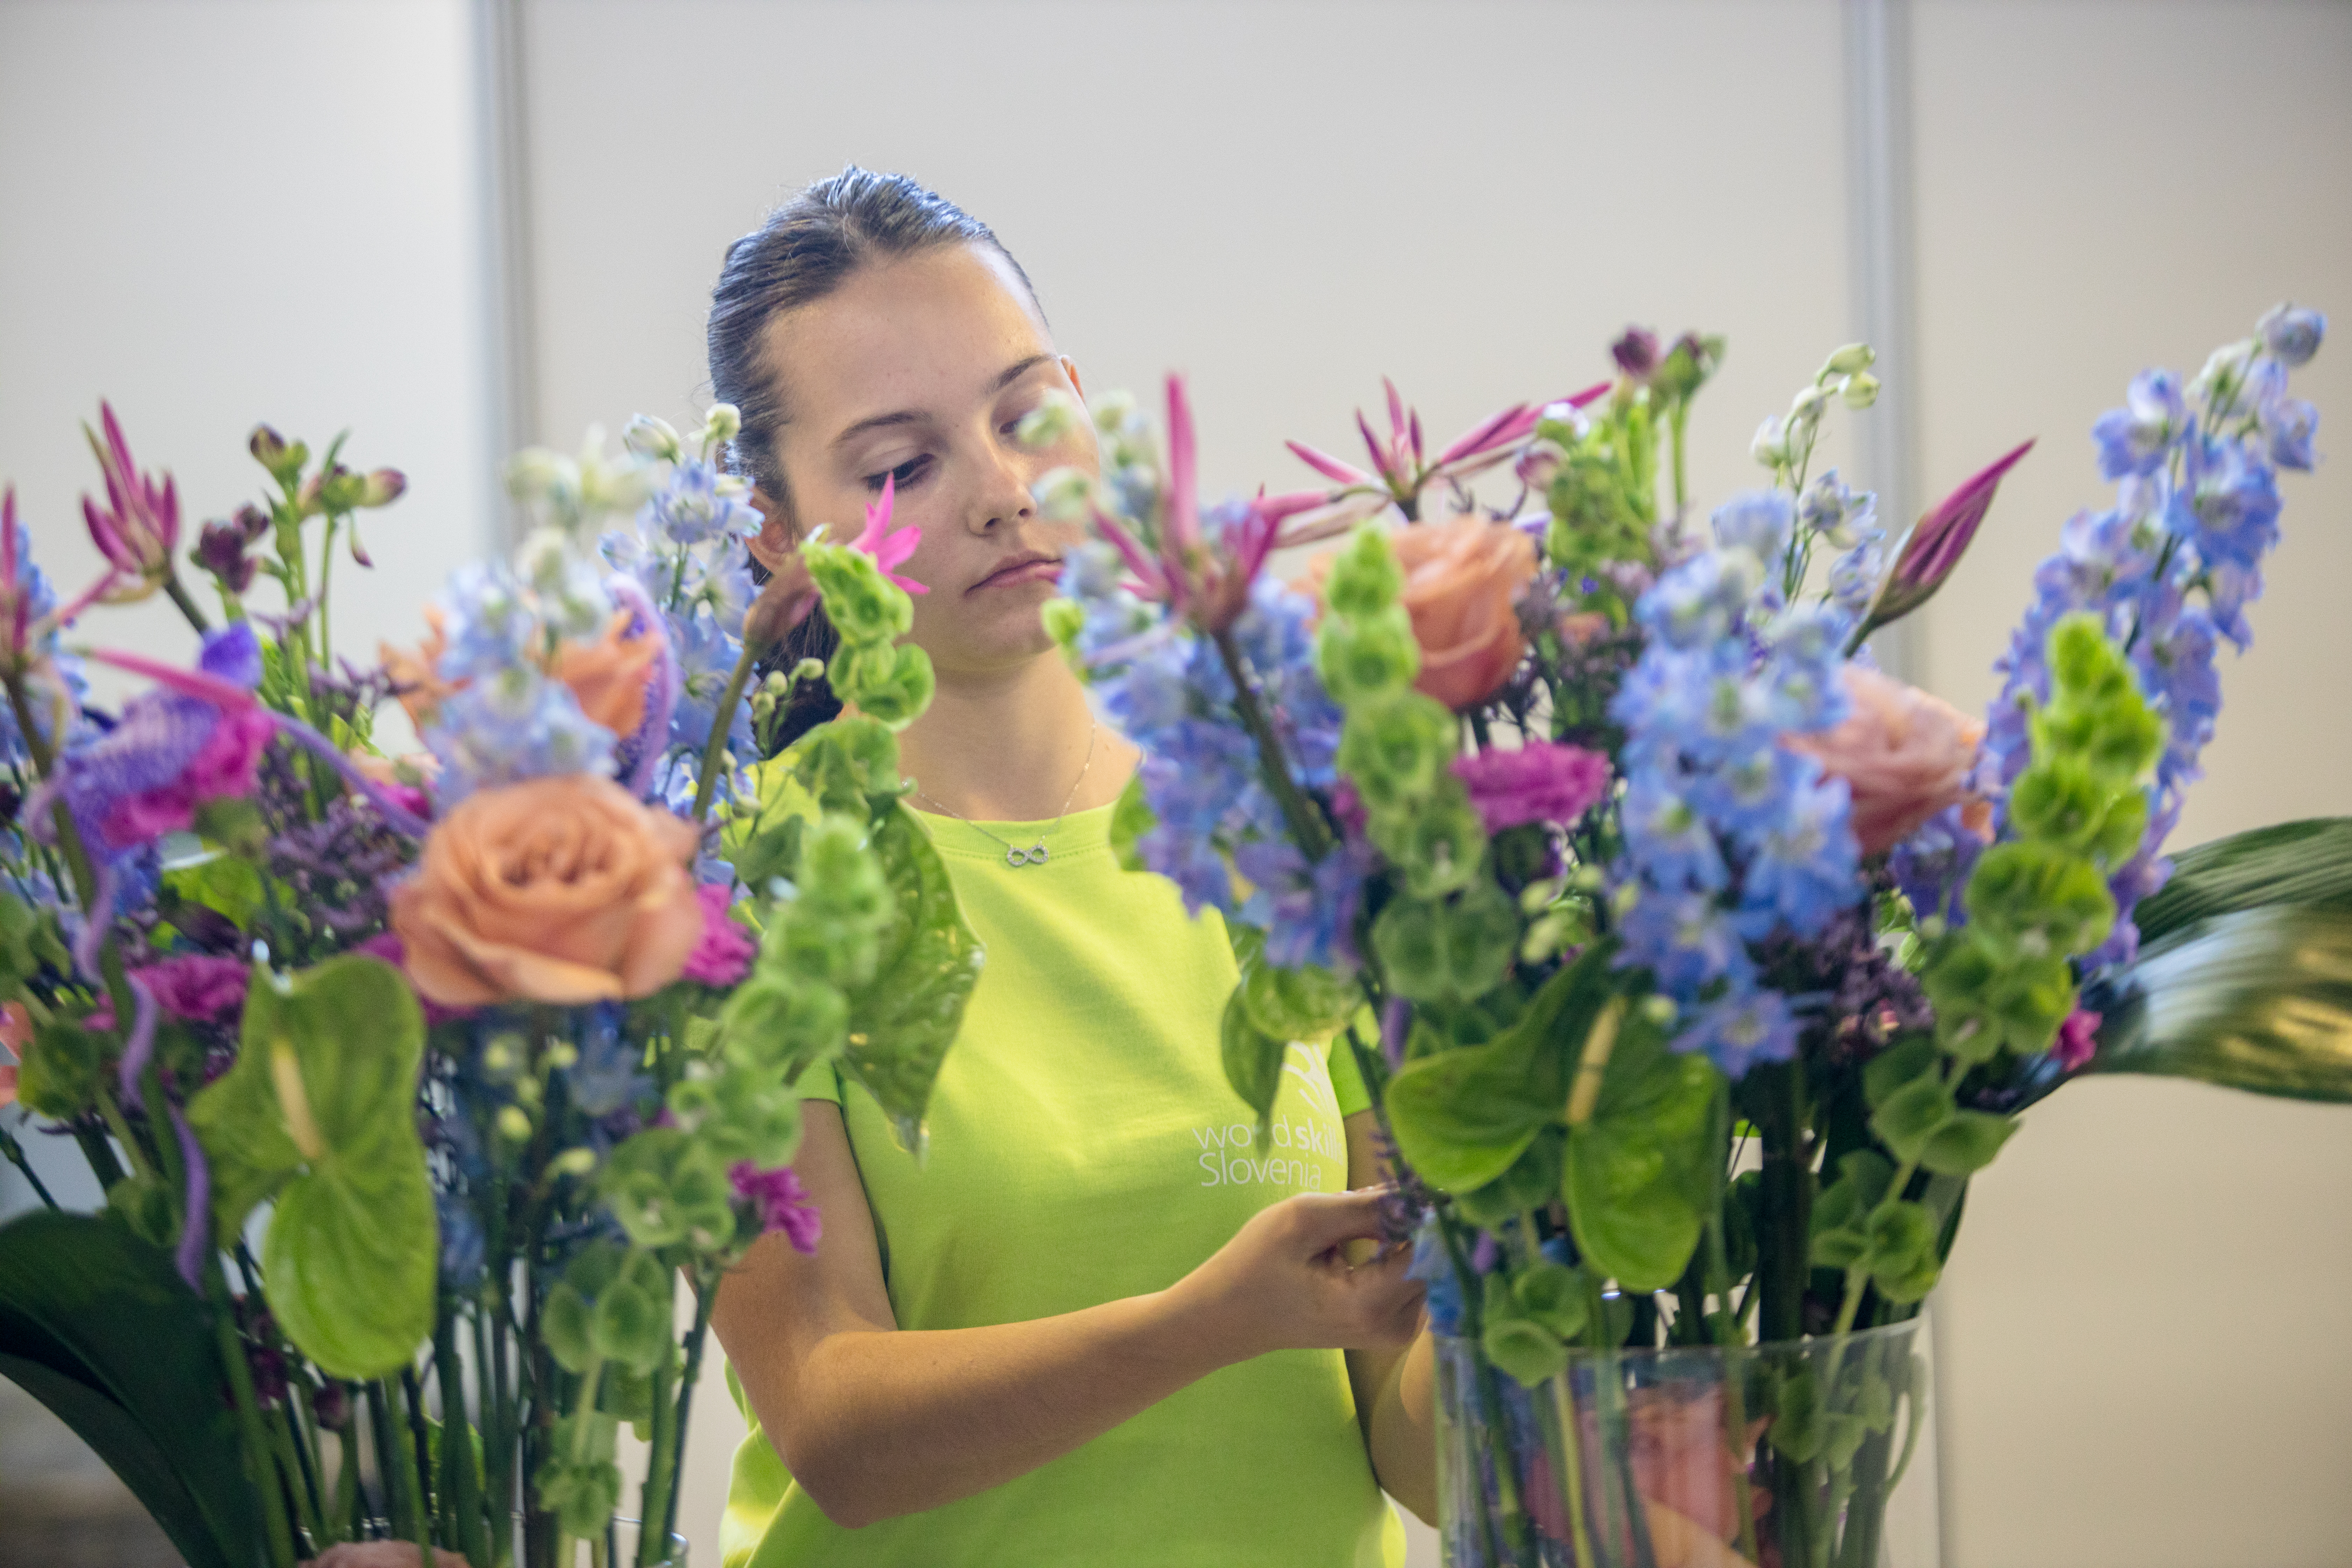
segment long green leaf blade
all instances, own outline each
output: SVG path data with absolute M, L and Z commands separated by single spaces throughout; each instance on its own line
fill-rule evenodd
M 2163 889 L 2139 903 L 2133 915 L 2144 944 L 2155 942 L 2194 921 L 2240 910 L 2280 904 L 2316 905 L 2352 910 L 2352 818 L 2318 818 L 2281 824 L 2210 841 L 2176 855 L 2173 876 Z
M 2283 905 L 2227 912 L 2177 930 L 2143 953 L 2100 1007 L 2105 1015 L 2089 1071 L 2179 1077 L 2273 1095 L 2326 1101 L 2352 1101 L 2352 911 L 2319 906 Z

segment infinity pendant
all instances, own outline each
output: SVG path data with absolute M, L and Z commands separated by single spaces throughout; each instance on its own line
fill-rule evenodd
M 1009 866 L 1019 868 L 1031 865 L 1044 865 L 1048 858 L 1047 847 L 1041 839 L 1026 850 L 1014 847 L 1008 846 L 1005 858 Z

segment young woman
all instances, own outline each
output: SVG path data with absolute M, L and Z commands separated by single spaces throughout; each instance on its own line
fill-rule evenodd
M 818 523 L 839 538 L 891 478 L 898 521 L 920 524 L 913 632 L 938 672 L 934 703 L 900 738 L 902 766 L 988 962 L 929 1105 L 927 1158 L 899 1150 L 872 1100 L 832 1076 L 811 1089 L 797 1173 L 824 1221 L 813 1258 L 769 1238 L 720 1288 L 713 1320 L 754 1432 L 737 1457 L 724 1539 L 729 1564 L 1207 1564 L 1300 1568 L 1396 1563 L 1402 1537 L 1378 1488 L 1434 1512 L 1430 1352 L 1402 1253 L 1370 1257 L 1379 1194 L 1365 1092 L 1347 1058 L 1294 1046 L 1267 1142 L 1222 1078 L 1218 1023 L 1235 970 L 1216 913 L 1188 920 L 1172 883 L 1120 870 L 1108 847 L 1109 816 L 1139 754 L 1097 720 L 1039 619 L 1078 530 L 1039 516 L 1029 486 L 1054 466 L 1096 462 L 1090 432 L 1041 451 L 1015 440 L 1016 423 L 1051 393 L 1079 394 L 1077 368 L 1057 351 L 1026 277 L 988 228 L 910 180 L 853 169 L 800 193 L 731 248 L 714 293 L 709 336 L 713 392 L 743 414 L 734 455 L 768 521 L 753 553 L 772 564 Z M 782 658 L 828 651 L 829 631 L 813 619 Z

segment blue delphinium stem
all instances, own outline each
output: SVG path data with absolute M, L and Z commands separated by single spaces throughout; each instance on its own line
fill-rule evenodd
M 1328 829 L 1293 778 L 1287 760 L 1265 714 L 1252 677 L 1230 630 L 1215 632 L 1212 638 L 1234 688 L 1234 709 L 1257 748 L 1262 775 L 1280 807 L 1296 844 L 1309 861 L 1318 861 L 1333 847 Z

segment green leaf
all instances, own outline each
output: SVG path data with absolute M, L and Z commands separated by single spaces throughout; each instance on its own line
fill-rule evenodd
M 1937 1228 L 1931 1215 L 1920 1204 L 1894 1199 L 1883 1204 L 1870 1215 L 1866 1226 L 1868 1247 L 1861 1262 L 1882 1294 L 1900 1303 L 1921 1300 L 1930 1291 L 1939 1272 Z
M 1939 1175 L 1966 1176 L 1990 1165 L 2019 1124 L 2011 1117 L 1961 1109 L 1927 1139 L 1917 1161 L 1924 1169 Z
M 1811 1207 L 1810 1259 L 1815 1266 L 1843 1269 L 1853 1265 L 1869 1246 L 1864 1227 L 1868 1216 L 1884 1199 L 1892 1182 L 1895 1168 L 1881 1155 L 1871 1149 L 1849 1152 L 1839 1162 L 1839 1178 L 1822 1189 Z
M 1705 1218 L 1716 1204 L 1715 1184 L 1728 1125 L 1727 1089 L 1720 1073 L 1704 1057 L 1668 1052 L 1660 1031 L 1637 1009 L 1624 1016 L 1592 1119 L 1570 1131 L 1564 1192 L 1578 1247 L 1629 1292 L 1666 1289 L 1681 1275 L 1696 1246 Z
M 895 799 L 876 816 L 871 843 L 882 864 L 891 893 L 889 920 L 879 939 L 877 963 L 872 980 L 850 994 L 850 1031 L 841 1066 L 873 1095 L 909 1149 L 920 1146 L 920 1120 L 947 1050 L 958 1033 L 985 955 L 978 937 L 964 921 L 945 867 L 922 829 Z
M 2178 1077 L 2278 1096 L 2328 1101 L 2352 1101 L 2352 911 L 2309 906 L 2284 905 L 2235 910 L 2179 927 L 2147 949 L 2116 983 L 2116 994 L 2097 1005 L 2105 1016 L 2089 1071 Z
M 1157 826 L 1157 817 L 1150 805 L 1142 785 L 1142 775 L 1139 770 L 1132 774 L 1115 804 L 1110 825 L 1110 843 L 1115 858 L 1125 870 L 1139 872 L 1148 868 L 1137 846 L 1139 840 Z
M 1287 1041 L 1266 1032 L 1255 1023 L 1245 1002 L 1244 985 L 1238 983 L 1227 998 L 1221 1022 L 1221 1048 L 1223 1067 L 1228 1083 L 1255 1114 L 1261 1130 L 1268 1124 L 1272 1107 L 1280 1089 L 1282 1066 L 1287 1052 Z
M 179 1278 L 168 1255 L 98 1216 L 37 1210 L 0 1228 L 0 1372 L 39 1398 L 96 1450 L 153 1516 L 192 1568 L 243 1568 L 262 1532 L 206 1309 Z
M 1543 1258 L 1525 1268 L 1512 1282 L 1512 1293 L 1519 1313 L 1567 1342 L 1582 1332 L 1590 1318 L 1589 1282 L 1580 1270 Z
M 2224 837 L 2182 851 L 2174 857 L 2174 872 L 2163 889 L 2138 903 L 2133 914 L 2144 949 L 2197 921 L 2241 910 L 2276 905 L 2315 905 L 2352 912 L 2352 818 L 2332 817 L 2290 822 Z
M 1927 1142 L 1950 1121 L 1956 1113 L 1951 1092 L 1939 1075 L 1932 1074 L 1911 1080 L 1892 1094 L 1874 1110 L 1869 1121 L 1873 1131 L 1899 1159 L 1908 1162 L 1919 1160 Z
M 1822 1451 L 1825 1437 L 1819 1383 L 1809 1367 L 1801 1366 L 1781 1375 L 1773 1390 L 1773 1418 L 1768 1428 L 1768 1438 L 1773 1447 L 1797 1464 L 1807 1464 Z
M 1937 1058 L 1932 1038 L 1925 1034 L 1909 1035 L 1868 1062 L 1862 1071 L 1865 1102 L 1874 1110 L 1897 1089 L 1936 1068 Z
M 1391 1080 L 1384 1100 L 1401 1152 L 1417 1173 L 1443 1192 L 1465 1194 L 1496 1181 L 1513 1167 L 1541 1129 L 1564 1113 L 1570 1068 L 1600 1010 L 1613 994 L 1609 945 L 1604 942 L 1548 981 L 1515 1023 L 1484 1045 L 1442 1051 L 1411 1059 Z
M 275 1193 L 277 1201 L 263 1244 L 264 1276 L 273 1312 L 294 1344 L 333 1375 L 362 1380 L 404 1366 L 433 1327 L 438 1228 L 415 1112 L 425 1028 L 415 996 L 396 969 L 373 958 L 348 956 L 328 961 L 280 984 L 265 970 L 248 989 L 238 1059 L 226 1075 L 191 1099 L 188 1116 L 214 1168 L 215 1222 L 223 1235 L 235 1233 L 256 1204 Z

